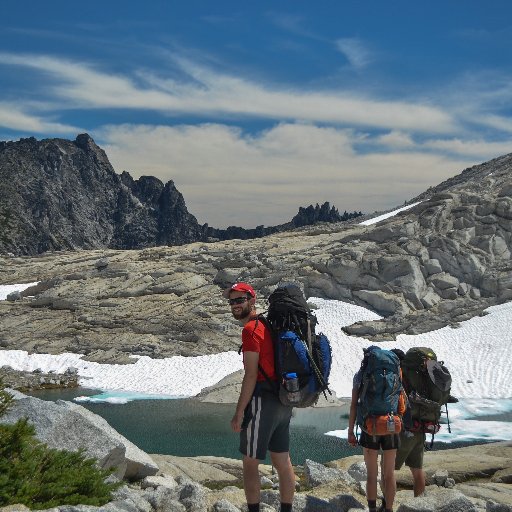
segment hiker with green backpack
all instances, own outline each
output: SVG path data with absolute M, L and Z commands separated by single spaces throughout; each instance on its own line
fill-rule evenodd
M 405 395 L 402 387 L 399 358 L 394 352 L 374 346 L 364 349 L 364 356 L 359 371 L 354 375 L 352 397 L 350 408 L 348 434 L 348 442 L 353 446 L 362 445 L 367 474 L 366 490 L 369 512 L 377 512 L 378 452 L 382 450 L 381 467 L 382 486 L 384 498 L 378 512 L 392 512 L 396 488 L 394 471 L 396 455 L 400 440 L 399 434 L 402 427 L 402 417 L 406 409 Z M 356 432 L 361 429 L 359 440 Z M 357 431 L 353 431 L 357 424 Z
M 412 347 L 406 352 L 401 361 L 403 383 L 408 399 L 410 407 L 410 418 L 400 436 L 400 446 L 396 455 L 395 469 L 399 470 L 404 463 L 410 468 L 413 479 L 414 496 L 421 496 L 425 489 L 425 473 L 423 469 L 423 459 L 427 434 L 431 435 L 430 447 L 432 447 L 434 436 L 440 429 L 441 408 L 445 404 L 448 421 L 448 413 L 446 403 L 458 401 L 450 395 L 451 377 L 449 372 L 442 361 L 438 361 L 435 353 L 432 349 L 424 347 Z M 449 421 L 448 422 L 448 430 L 450 431 Z

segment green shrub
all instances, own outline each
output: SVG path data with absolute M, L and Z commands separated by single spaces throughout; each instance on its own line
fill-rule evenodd
M 66 504 L 73 505 L 79 504 L 100 506 L 110 501 L 112 491 L 118 487 L 120 483 L 106 483 L 105 479 L 111 474 L 113 470 L 102 470 L 97 467 L 94 459 L 86 458 L 83 451 L 72 452 L 50 448 L 36 439 L 34 427 L 28 424 L 25 418 L 12 425 L 0 424 L 0 506 L 15 504 L 22 504 L 34 509 L 44 509 Z M 5 411 L 12 399 L 0 382 L 0 411 Z
M 5 391 L 4 386 L 4 385 L 1 379 L 0 380 L 0 417 L 4 414 L 12 403 L 13 401 L 13 396 L 9 393 Z

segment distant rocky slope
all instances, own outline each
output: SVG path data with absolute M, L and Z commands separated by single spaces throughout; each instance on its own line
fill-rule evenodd
M 361 322 L 345 328 L 346 332 L 376 340 L 393 339 L 399 333 L 415 334 L 463 321 L 481 313 L 485 308 L 512 299 L 512 155 L 507 155 L 465 171 L 439 192 L 422 198 L 422 203 L 374 225 L 337 223 L 306 227 L 257 239 L 208 243 L 198 242 L 177 247 L 158 247 L 135 251 L 106 250 L 48 253 L 36 257 L 0 258 L 0 283 L 42 282 L 12 300 L 0 302 L 0 347 L 47 353 L 75 352 L 84 354 L 87 360 L 129 362 L 128 354 L 162 357 L 174 355 L 198 355 L 238 349 L 240 330 L 220 295 L 220 289 L 237 280 L 249 280 L 259 293 L 259 305 L 265 307 L 264 299 L 277 284 L 293 280 L 303 286 L 306 295 L 342 300 L 372 309 L 385 317 L 381 321 Z
M 0 142 L 0 252 L 9 252 L 16 255 L 41 253 L 51 250 L 68 250 L 101 248 L 134 249 L 165 245 L 178 245 L 211 239 L 254 238 L 299 226 L 323 222 L 336 222 L 353 217 L 357 213 L 341 215 L 327 203 L 321 206 L 302 208 L 290 223 L 272 227 L 259 227 L 247 230 L 236 226 L 223 230 L 199 224 L 194 216 L 188 212 L 183 196 L 171 181 L 165 184 L 152 176 L 142 176 L 136 181 L 126 172 L 116 174 L 103 150 L 97 146 L 89 135 L 81 134 L 73 141 L 61 139 L 49 139 L 38 141 L 34 138 L 21 139 L 17 142 Z

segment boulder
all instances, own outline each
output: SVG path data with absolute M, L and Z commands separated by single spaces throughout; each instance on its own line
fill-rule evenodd
M 443 272 L 443 270 L 438 260 L 436 259 L 429 259 L 429 260 L 425 262 L 424 267 L 427 274 L 428 275 L 438 274 L 442 272 Z
M 500 483 L 504 483 L 511 484 L 512 482 L 512 467 L 504 469 L 500 470 L 499 470 L 492 476 L 491 481 L 493 482 Z
M 446 481 L 448 478 L 448 471 L 444 469 L 438 469 L 434 474 L 432 477 L 436 485 L 440 486 L 444 486 Z
M 439 290 L 443 290 L 453 288 L 457 288 L 459 285 L 459 280 L 455 277 L 447 273 L 443 272 L 442 273 L 438 273 L 431 277 L 429 281 L 435 288 Z
M 240 512 L 239 508 L 235 506 L 227 500 L 225 498 L 214 503 L 212 508 L 212 512 Z
M 21 292 L 17 290 L 12 292 L 7 295 L 6 300 L 12 302 L 19 300 L 22 298 Z
M 197 482 L 193 482 L 185 482 L 179 493 L 179 502 L 185 505 L 187 512 L 207 512 L 207 506 L 206 497 L 208 490 Z
M 407 307 L 396 295 L 387 293 L 380 290 L 375 291 L 371 290 L 358 290 L 353 292 L 353 296 L 357 298 L 378 313 L 387 316 L 406 310 Z
M 506 505 L 489 500 L 489 501 L 486 502 L 486 512 L 512 512 L 512 506 Z
M 359 462 L 356 462 L 349 467 L 347 471 L 350 476 L 357 482 L 365 482 L 367 477 L 367 472 L 366 465 L 363 460 Z
M 470 481 L 462 483 L 456 484 L 456 489 L 469 497 L 486 500 L 491 500 L 510 507 L 512 508 L 512 490 L 509 484 L 486 482 L 475 482 Z
M 441 300 L 441 297 L 435 292 L 433 288 L 429 286 L 425 294 L 421 299 L 422 304 L 426 308 L 431 308 Z
M 293 501 L 293 512 L 335 512 L 336 509 L 326 500 L 311 495 L 295 494 Z M 279 492 L 274 490 L 267 490 L 261 492 L 261 503 L 268 505 L 273 509 L 262 509 L 262 512 L 266 512 L 267 510 L 278 511 L 280 506 L 280 501 Z
M 342 494 L 335 496 L 328 501 L 333 506 L 336 511 L 348 512 L 350 510 L 364 510 L 365 506 L 357 499 L 353 496 L 349 494 Z
M 172 490 L 166 487 L 161 486 L 154 489 L 147 489 L 145 492 L 144 497 L 149 503 L 153 510 L 157 512 L 186 512 L 186 508 L 184 504 L 180 503 L 178 494 L 177 494 L 176 490 Z
M 155 475 L 159 469 L 150 456 L 141 450 L 116 431 L 102 418 L 77 404 L 60 400 L 56 402 L 45 401 L 13 391 L 12 393 L 16 400 L 13 405 L 2 418 L 3 422 L 12 424 L 23 418 L 27 418 L 30 424 L 34 425 L 37 438 L 52 448 L 75 451 L 82 447 L 88 457 L 96 458 L 100 468 L 115 468 L 115 475 L 122 478 L 133 479 L 140 479 L 150 475 Z
M 356 483 L 356 480 L 346 471 L 334 468 L 329 468 L 324 465 L 308 459 L 306 459 L 304 466 L 304 470 L 307 486 L 315 487 L 333 481 L 342 481 L 350 485 Z
M 126 485 L 113 492 L 113 498 L 118 501 L 121 500 L 127 503 L 130 503 L 136 507 L 139 512 L 153 512 L 153 509 L 149 501 L 145 499 L 145 495 L 138 490 L 139 489 L 134 489 Z
M 242 470 L 241 461 L 237 461 L 214 457 L 181 457 L 169 455 L 153 454 L 152 458 L 158 465 L 163 473 L 175 479 L 179 477 L 185 477 L 191 480 L 201 483 L 209 481 L 223 482 L 227 485 L 229 483 L 235 483 L 241 480 L 241 476 Z M 262 474 L 267 475 L 270 473 L 270 467 L 262 466 Z M 226 461 L 225 470 L 223 463 L 224 459 Z M 231 473 L 238 473 L 240 477 L 233 474 Z
M 399 512 L 476 512 L 476 508 L 472 501 L 460 492 L 456 490 L 437 487 L 432 488 L 428 487 L 422 497 L 408 497 L 401 499 L 398 495 L 397 497 L 400 504 L 396 510 Z
M 152 488 L 156 488 L 162 486 L 171 489 L 175 489 L 178 485 L 174 478 L 170 476 L 147 476 L 142 480 L 141 485 L 141 489 Z

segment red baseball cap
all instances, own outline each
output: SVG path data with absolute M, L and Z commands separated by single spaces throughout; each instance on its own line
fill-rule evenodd
M 238 282 L 236 283 L 235 283 L 230 287 L 225 290 L 224 289 L 223 296 L 228 299 L 230 294 L 233 290 L 234 291 L 244 292 L 250 294 L 254 299 L 256 296 L 256 294 L 254 290 L 251 285 L 248 284 L 243 282 Z

